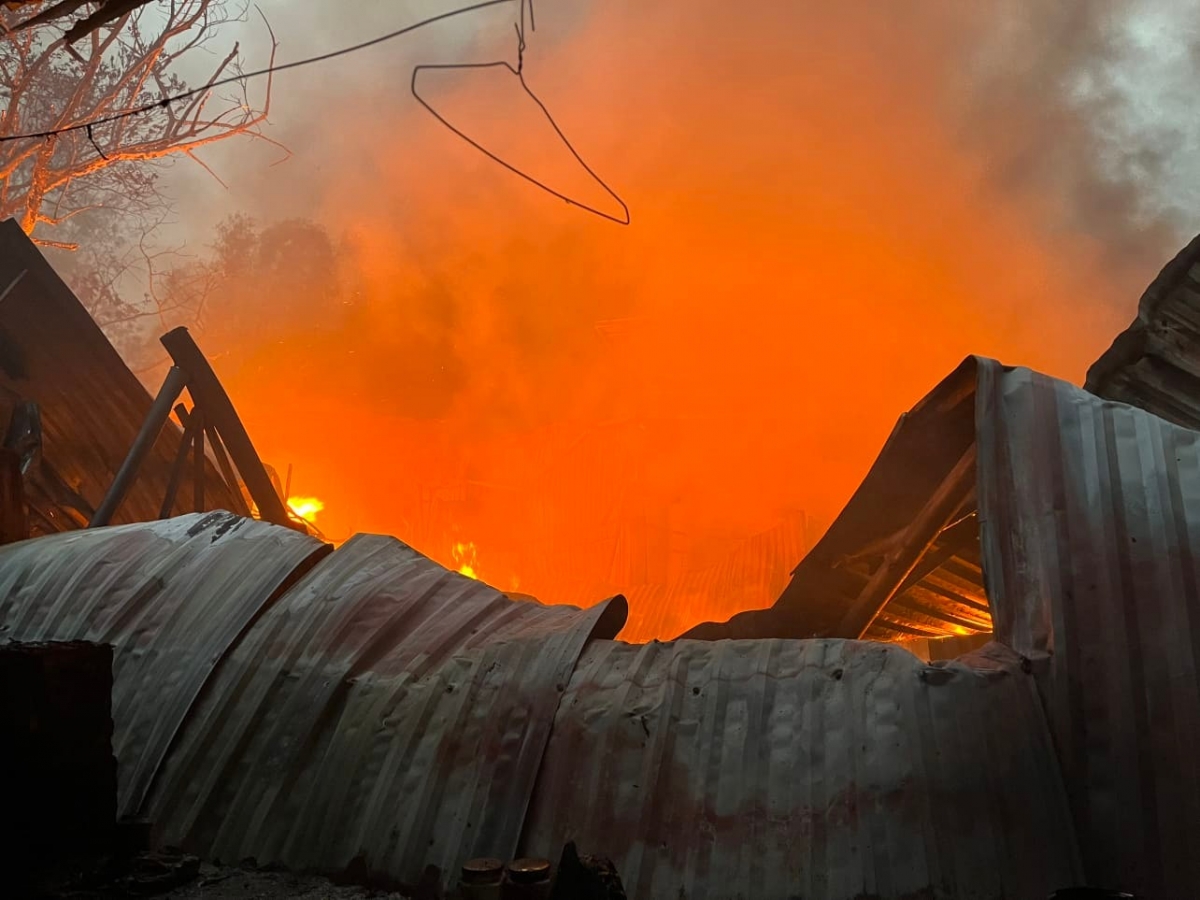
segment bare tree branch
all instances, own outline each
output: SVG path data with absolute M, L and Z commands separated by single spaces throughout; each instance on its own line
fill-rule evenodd
M 156 164 L 178 155 L 189 158 L 216 176 L 195 151 L 220 141 L 245 135 L 288 151 L 261 131 L 269 113 L 272 84 L 269 78 L 259 103 L 252 103 L 243 85 L 239 96 L 221 97 L 209 89 L 182 101 L 102 125 L 87 133 L 78 130 L 50 140 L 33 139 L 0 144 L 0 218 L 16 217 L 37 243 L 66 245 L 45 230 L 59 228 L 82 212 L 99 209 L 141 213 L 170 206 L 158 187 Z M 82 36 L 76 46 L 79 62 L 59 52 L 58 27 L 44 22 L 0 38 L 0 104 L 0 135 L 65 128 L 146 106 L 187 88 L 177 71 L 185 60 L 205 47 L 224 24 L 243 18 L 245 7 L 231 13 L 227 0 L 175 0 L 171 3 L 127 11 Z M 241 71 L 237 44 L 210 68 L 205 85 Z M 0 23 L 10 30 L 17 24 L 15 14 L 0 8 Z M 264 17 L 271 44 L 270 62 L 273 66 L 278 44 Z

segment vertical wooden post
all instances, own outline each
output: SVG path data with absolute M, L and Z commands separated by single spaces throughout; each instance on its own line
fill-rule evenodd
M 191 414 L 196 426 L 193 431 L 194 444 L 193 449 L 193 470 L 194 512 L 205 512 L 204 498 L 205 490 L 205 434 L 203 410 L 194 408 Z
M 21 458 L 16 452 L 7 448 L 0 448 L 0 544 L 14 543 L 28 538 L 28 525 L 21 469 Z

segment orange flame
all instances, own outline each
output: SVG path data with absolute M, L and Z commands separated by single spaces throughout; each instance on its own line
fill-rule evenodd
M 476 571 L 476 549 L 473 543 L 456 542 L 453 546 L 452 551 L 453 562 L 457 567 L 458 573 L 472 579 L 479 580 Z
M 312 497 L 289 497 L 287 501 L 288 508 L 298 517 L 310 523 L 315 524 L 317 516 L 324 508 L 324 503 L 319 499 Z

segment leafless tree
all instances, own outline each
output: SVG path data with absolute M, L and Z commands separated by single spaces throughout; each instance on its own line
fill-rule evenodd
M 70 249 L 78 245 L 66 224 L 90 211 L 107 210 L 135 219 L 145 233 L 169 206 L 158 185 L 158 163 L 184 155 L 208 169 L 196 152 L 209 144 L 242 135 L 272 142 L 261 130 L 269 111 L 271 84 L 268 75 L 259 107 L 252 103 L 244 82 L 197 93 L 184 100 L 153 106 L 189 88 L 180 73 L 185 66 L 194 69 L 209 56 L 206 86 L 241 72 L 239 46 L 218 54 L 213 46 L 223 25 L 242 18 L 246 8 L 233 9 L 223 0 L 173 0 L 131 11 L 74 43 L 70 53 L 61 39 L 61 28 L 52 22 L 0 36 L 0 137 L 66 129 L 151 106 L 151 110 L 83 129 L 48 136 L 0 143 L 0 218 L 14 217 L 38 243 Z M 0 20 L 7 28 L 16 24 L 16 14 L 0 8 Z M 272 34 L 271 63 L 276 45 Z

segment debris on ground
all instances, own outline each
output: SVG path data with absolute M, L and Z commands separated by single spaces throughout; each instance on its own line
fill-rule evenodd
M 337 885 L 323 877 L 243 866 L 215 865 L 178 851 L 141 853 L 124 864 L 111 860 L 82 864 L 47 875 L 38 885 L 34 896 L 39 900 L 111 900 L 140 897 L 158 900 L 316 900 L 400 900 L 401 894 L 376 891 L 361 887 Z

